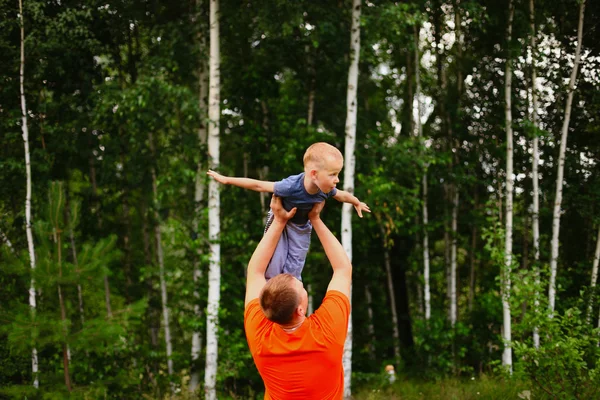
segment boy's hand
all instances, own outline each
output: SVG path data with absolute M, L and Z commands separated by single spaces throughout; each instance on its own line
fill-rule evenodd
M 326 201 L 322 201 L 322 202 L 314 204 L 312 209 L 311 210 L 308 214 L 308 218 L 312 221 L 320 218 L 320 213 L 324 207 Z
M 370 213 L 371 211 L 369 207 L 366 203 L 360 201 L 358 205 L 354 205 L 354 207 L 357 212 L 359 217 L 361 218 L 363 217 L 362 212 L 363 211 Z
M 228 184 L 228 177 L 227 177 L 216 172 L 211 170 L 208 170 L 206 174 L 210 176 L 218 182 L 222 184 Z
M 295 207 L 288 211 L 283 207 L 282 202 L 280 197 L 273 195 L 271 201 L 270 206 L 274 216 L 274 218 L 282 221 L 285 223 L 295 215 L 297 208 Z

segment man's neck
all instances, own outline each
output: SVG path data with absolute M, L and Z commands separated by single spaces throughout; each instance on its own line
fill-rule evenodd
M 291 323 L 284 325 L 280 325 L 283 331 L 287 333 L 291 333 L 295 331 L 302 326 L 302 325 L 306 319 L 305 315 L 302 318 L 291 322 Z
M 313 195 L 319 192 L 319 189 L 314 183 L 310 177 L 308 173 L 305 173 L 304 180 L 303 184 L 305 189 L 309 194 Z

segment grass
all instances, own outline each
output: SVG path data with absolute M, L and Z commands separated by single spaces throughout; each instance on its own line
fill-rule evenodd
M 464 380 L 448 379 L 436 381 L 418 381 L 412 380 L 398 381 L 393 384 L 374 389 L 360 389 L 353 395 L 354 400 L 420 400 L 424 399 L 431 400 L 469 400 L 496 399 L 500 400 L 507 399 L 533 399 L 533 389 L 530 384 L 513 380 L 507 381 L 500 378 L 488 378 L 483 376 Z

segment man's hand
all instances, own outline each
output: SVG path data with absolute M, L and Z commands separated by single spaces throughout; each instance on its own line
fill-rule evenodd
M 317 219 L 320 219 L 320 213 L 323 209 L 326 201 L 322 201 L 322 202 L 314 204 L 312 209 L 311 210 L 308 215 L 309 220 L 313 221 Z
M 229 183 L 228 181 L 228 177 L 220 174 L 214 171 L 210 170 L 208 170 L 206 174 L 210 176 L 218 182 L 225 185 Z
M 297 208 L 295 207 L 289 211 L 285 210 L 282 204 L 281 198 L 277 196 L 273 195 L 271 201 L 270 206 L 274 216 L 274 218 L 285 223 L 295 215 Z
M 359 217 L 361 218 L 363 217 L 362 212 L 363 211 L 370 213 L 371 211 L 369 207 L 366 203 L 362 202 L 361 203 L 360 200 L 358 205 L 354 204 L 354 207 L 357 212 Z

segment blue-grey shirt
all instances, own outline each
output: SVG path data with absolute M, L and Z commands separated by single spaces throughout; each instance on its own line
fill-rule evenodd
M 297 175 L 293 175 L 280 181 L 274 182 L 274 194 L 282 198 L 283 207 L 288 211 L 297 206 L 297 212 L 290 221 L 297 224 L 306 224 L 308 220 L 308 215 L 314 204 L 324 201 L 328 198 L 336 195 L 337 189 L 335 188 L 327 194 L 320 190 L 314 194 L 309 194 L 304 187 L 304 182 L 305 172 Z

